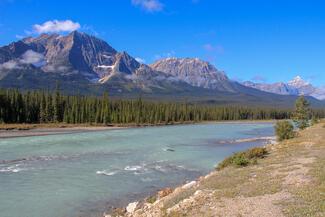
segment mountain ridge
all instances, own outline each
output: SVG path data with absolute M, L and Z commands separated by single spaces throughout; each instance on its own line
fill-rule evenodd
M 301 95 L 314 97 L 315 98 L 319 100 L 325 100 L 325 87 L 323 88 L 319 88 L 315 87 L 310 83 L 303 80 L 300 76 L 296 76 L 291 80 L 287 83 L 283 82 L 269 83 L 271 84 L 265 83 L 255 83 L 250 81 L 246 81 L 242 83 L 243 85 L 263 91 L 282 95 L 292 95 L 297 96 Z
M 75 31 L 67 35 L 49 34 L 43 34 L 37 37 L 30 37 L 9 44 L 0 48 L 0 88 L 15 88 L 25 90 L 53 90 L 59 81 L 62 90 L 70 94 L 86 94 L 99 95 L 107 91 L 114 97 L 125 97 L 129 98 L 141 96 L 155 100 L 162 100 L 166 99 L 198 101 L 207 103 L 232 104 L 272 105 L 276 101 L 283 105 L 292 104 L 296 97 L 271 94 L 243 85 L 229 79 L 225 73 L 208 62 L 195 58 L 169 58 L 160 60 L 150 65 L 141 63 L 124 51 L 120 52 L 116 50 L 106 42 L 88 34 Z M 316 105 L 321 104 L 316 100 L 310 99 Z

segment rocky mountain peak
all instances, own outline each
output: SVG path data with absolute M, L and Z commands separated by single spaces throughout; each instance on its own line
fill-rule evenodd
M 228 82 L 229 80 L 225 73 L 216 69 L 213 65 L 205 61 L 201 60 L 197 58 L 168 58 L 157 61 L 150 66 L 155 70 L 163 72 L 169 75 L 174 76 L 183 81 L 191 85 L 198 87 L 208 88 L 212 89 L 216 89 L 221 86 L 220 84 L 223 82 Z
M 297 76 L 295 77 L 290 81 L 289 80 L 288 85 L 299 88 L 300 87 L 306 86 L 311 84 L 310 83 L 303 80 L 300 76 Z
M 269 84 L 265 83 L 255 83 L 250 81 L 246 82 L 243 82 L 243 85 L 260 90 L 267 92 L 283 95 L 299 95 L 312 96 L 316 98 L 321 100 L 325 99 L 325 92 L 323 88 L 319 88 L 315 87 L 310 83 L 303 80 L 300 76 L 296 76 L 291 80 L 287 83 L 281 82 L 273 83 Z
M 116 56 L 115 70 L 119 72 L 122 72 L 127 74 L 131 74 L 140 67 L 141 64 L 138 62 L 126 52 L 124 50 L 122 53 L 118 53 Z
M 140 63 L 126 52 L 118 52 L 104 41 L 93 36 L 80 32 L 74 31 L 67 35 L 51 34 L 43 34 L 37 37 L 29 37 L 0 48 L 0 87 L 10 87 L 26 89 L 43 89 L 58 81 L 62 82 L 64 90 L 74 91 L 79 88 L 90 88 L 84 92 L 91 92 L 95 89 L 102 90 L 108 88 L 112 91 L 119 94 L 123 92 L 132 93 L 134 90 L 137 94 L 143 91 L 147 93 L 174 93 L 178 92 L 182 93 L 199 94 L 206 93 L 211 94 L 216 93 L 239 94 L 237 93 L 250 94 L 260 94 L 260 92 L 243 86 L 228 79 L 224 72 L 220 71 L 214 66 L 208 62 L 195 58 L 168 58 L 160 60 L 150 66 Z M 277 91 L 288 92 L 295 88 L 287 84 L 277 84 Z M 309 93 L 311 89 L 307 85 L 303 90 L 299 88 L 299 94 Z M 292 84 L 302 84 L 301 80 L 297 78 Z M 324 96 L 323 92 L 317 92 L 317 96 Z

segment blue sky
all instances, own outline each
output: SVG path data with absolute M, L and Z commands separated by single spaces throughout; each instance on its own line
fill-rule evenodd
M 319 0 L 300 1 L 296 0 L 164 0 L 93 0 L 89 1 L 59 0 L 52 1 L 38 0 L 0 0 L 0 46 L 28 35 L 36 35 L 41 32 L 51 31 L 42 24 L 48 21 L 62 21 L 71 20 L 74 28 L 94 35 L 105 40 L 116 49 L 121 51 L 125 50 L 133 56 L 143 59 L 148 64 L 153 62 L 157 59 L 170 56 L 181 57 L 198 57 L 211 62 L 219 69 L 225 71 L 230 78 L 240 80 L 252 80 L 266 82 L 287 81 L 298 75 L 318 86 L 325 86 L 325 3 Z M 52 31 L 69 30 L 60 28 Z

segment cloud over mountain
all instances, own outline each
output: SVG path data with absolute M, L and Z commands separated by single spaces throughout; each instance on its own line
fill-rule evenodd
M 52 21 L 47 21 L 42 24 L 37 24 L 33 25 L 33 29 L 35 32 L 40 34 L 45 33 L 52 33 L 67 32 L 71 32 L 79 29 L 80 28 L 80 24 L 78 22 L 74 22 L 70 20 L 65 20 L 61 21 L 57 20 L 50 20 Z
M 44 55 L 40 53 L 38 53 L 32 50 L 28 50 L 24 53 L 23 53 L 21 57 L 17 59 L 13 59 L 8 61 L 1 64 L 0 65 L 0 70 L 2 69 L 6 69 L 10 70 L 14 69 L 18 69 L 22 68 L 22 64 L 31 64 L 37 67 L 44 65 L 45 61 Z
M 33 50 L 29 50 L 27 51 L 22 55 L 22 59 L 20 61 L 21 63 L 28 64 L 39 64 L 39 63 L 44 61 L 44 55 L 40 53 L 34 52 Z

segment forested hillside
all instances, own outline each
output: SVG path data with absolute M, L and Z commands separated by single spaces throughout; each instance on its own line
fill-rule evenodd
M 227 107 L 223 107 L 215 105 L 204 105 L 185 103 L 176 103 L 144 101 L 140 98 L 135 100 L 111 100 L 106 92 L 102 97 L 82 96 L 72 96 L 62 95 L 58 90 L 53 93 L 41 91 L 27 92 L 22 93 L 17 90 L 0 90 L 0 122 L 5 123 L 85 123 L 108 124 L 162 124 L 193 121 L 240 120 L 247 120 L 252 119 L 256 120 L 277 119 L 283 119 L 290 118 L 291 114 L 291 109 L 257 108 L 239 107 L 235 106 Z M 319 117 L 325 117 L 325 110 L 313 110 L 314 114 Z

